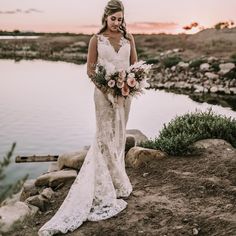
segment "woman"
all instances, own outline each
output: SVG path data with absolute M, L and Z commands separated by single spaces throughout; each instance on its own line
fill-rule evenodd
M 109 98 L 107 91 L 95 84 L 94 96 L 96 115 L 96 134 L 93 142 L 86 156 L 82 166 L 63 203 L 54 216 L 46 223 L 41 227 L 38 233 L 41 236 L 58 234 L 76 230 L 85 220 L 94 221 L 104 220 L 117 214 L 126 208 L 127 204 L 124 200 L 120 198 L 129 196 L 132 191 L 132 186 L 125 170 L 124 156 L 126 136 L 126 128 L 131 102 L 131 98 L 113 100 Z M 122 2 L 118 0 L 110 0 L 105 8 L 102 20 L 103 27 L 99 32 L 90 39 L 88 51 L 87 64 L 87 70 L 88 76 L 92 79 L 95 72 L 96 64 L 102 62 L 111 64 L 118 70 L 124 70 L 137 61 L 137 56 L 134 39 L 132 35 L 126 32 L 124 17 L 124 8 Z

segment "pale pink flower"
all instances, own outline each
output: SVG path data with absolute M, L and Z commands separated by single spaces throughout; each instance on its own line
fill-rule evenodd
M 115 86 L 115 80 L 109 80 L 108 82 L 108 86 L 111 88 Z
M 124 83 L 124 85 L 121 90 L 123 96 L 128 96 L 130 92 L 130 90 L 127 84 L 128 83 Z
M 123 88 L 124 86 L 124 82 L 117 81 L 117 87 L 119 88 Z
M 137 82 L 135 78 L 129 77 L 128 76 L 127 83 L 130 87 L 135 87 L 135 86 Z

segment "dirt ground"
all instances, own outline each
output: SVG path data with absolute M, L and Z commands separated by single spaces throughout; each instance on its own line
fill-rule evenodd
M 236 150 L 230 145 L 222 141 L 221 144 L 211 146 L 197 156 L 183 157 L 171 157 L 151 163 L 143 168 L 137 169 L 127 168 L 127 172 L 133 185 L 133 192 L 126 200 L 128 203 L 128 207 L 113 218 L 97 222 L 86 222 L 75 231 L 67 234 L 69 236 L 125 236 L 142 235 L 149 236 L 153 235 L 162 236 L 198 235 L 203 236 L 236 236 Z M 23 226 L 17 229 L 13 236 L 31 236 L 36 235 L 39 228 L 53 216 L 65 197 L 68 191 L 70 186 L 65 186 L 56 192 L 52 203 L 47 212 L 40 212 L 31 220 L 25 221 Z

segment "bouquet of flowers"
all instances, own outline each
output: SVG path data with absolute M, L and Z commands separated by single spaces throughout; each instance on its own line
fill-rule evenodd
M 111 63 L 107 61 L 105 63 L 104 61 L 97 64 L 94 77 L 93 76 L 93 81 L 98 85 L 103 88 L 114 96 L 123 96 L 121 97 L 135 96 L 144 93 L 143 89 L 150 86 L 147 82 L 148 77 L 147 77 L 152 65 L 144 63 L 146 61 L 140 61 L 132 65 L 126 70 L 115 70 L 115 66 Z

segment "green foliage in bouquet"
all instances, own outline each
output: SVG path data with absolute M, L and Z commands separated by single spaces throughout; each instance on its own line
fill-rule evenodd
M 1 188 L 0 195 L 0 203 L 4 201 L 6 198 L 10 197 L 14 194 L 18 192 L 22 187 L 25 181 L 28 177 L 28 175 L 26 175 L 21 179 L 16 182 L 17 183 L 5 185 L 0 184 L 0 190 Z M 6 175 L 4 173 L 5 168 L 11 163 L 11 158 L 16 144 L 15 141 L 12 145 L 11 149 L 3 159 L 4 160 L 0 161 L 0 181 L 2 182 L 6 177 Z
M 169 122 L 168 125 L 164 125 L 164 128 L 161 130 L 158 139 L 157 137 L 153 140 L 151 139 L 145 142 L 140 143 L 139 146 L 148 148 L 161 150 L 171 155 L 188 155 L 192 153 L 196 153 L 197 149 L 191 145 L 195 142 L 199 140 L 211 138 L 218 139 L 223 139 L 230 143 L 234 147 L 236 148 L 236 120 L 225 116 L 219 115 L 214 114 L 211 109 L 205 112 L 201 112 L 189 113 L 182 116 L 178 116 L 174 119 Z

